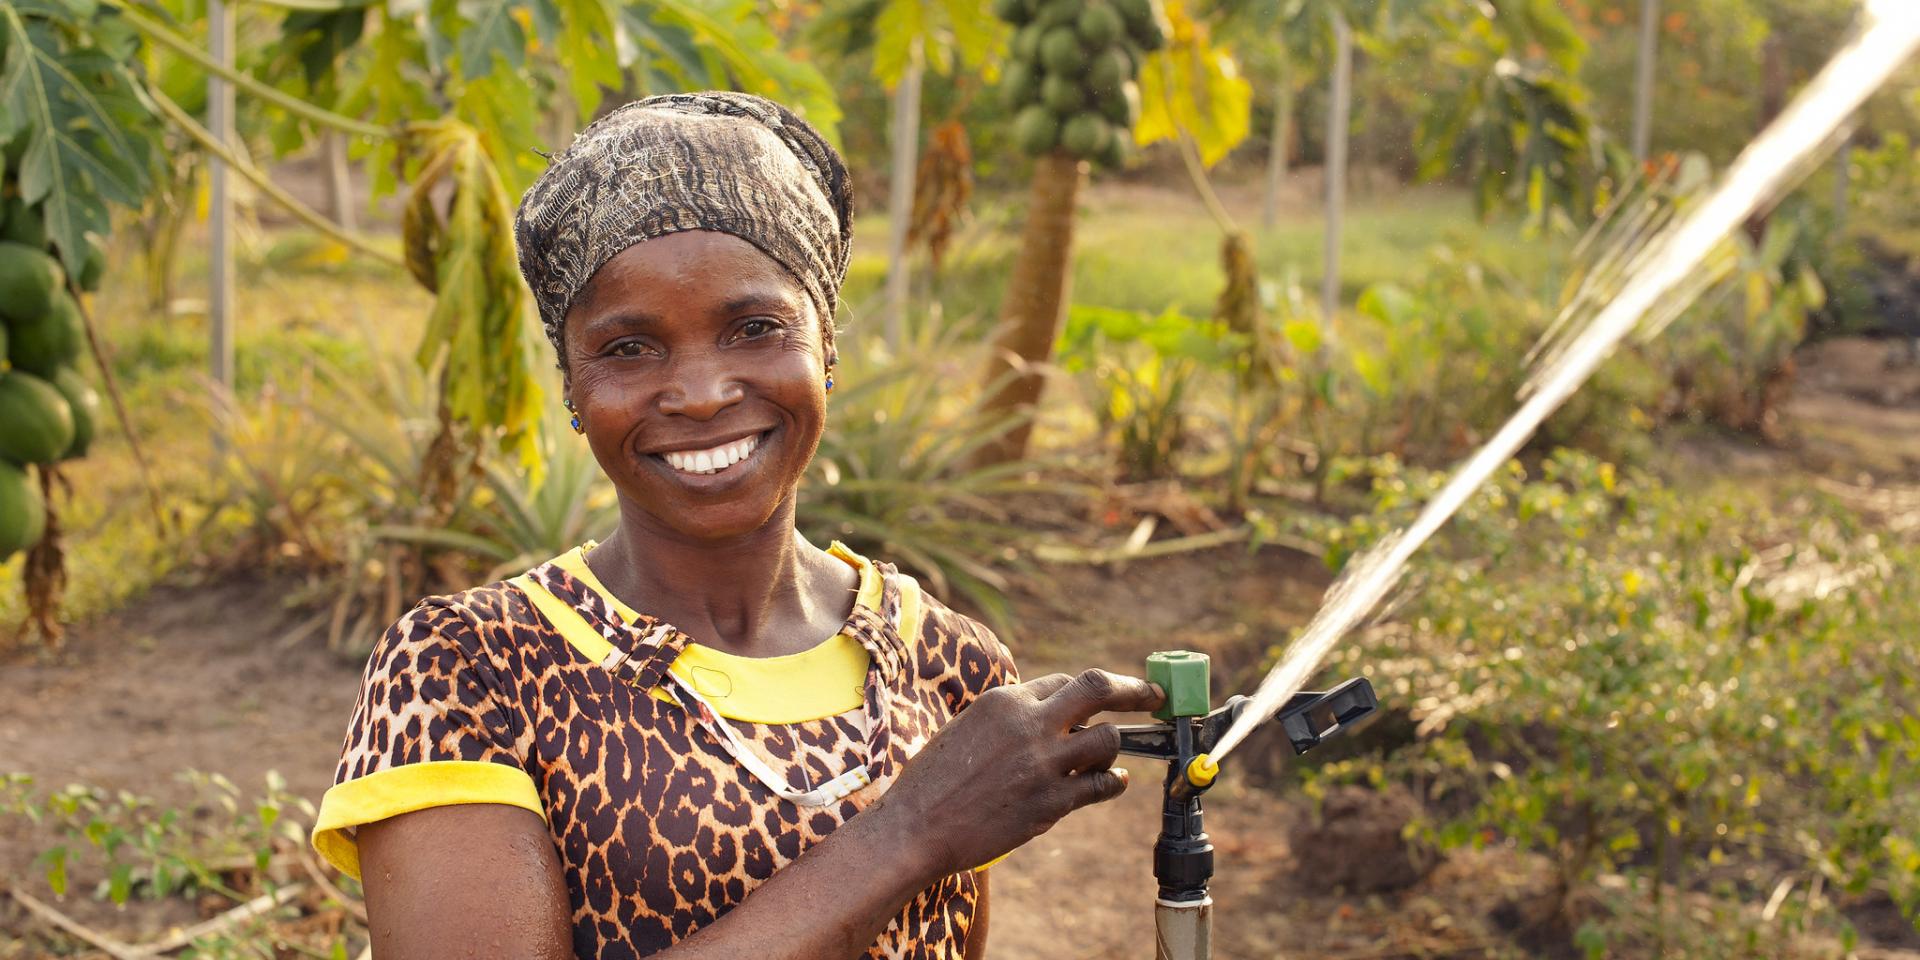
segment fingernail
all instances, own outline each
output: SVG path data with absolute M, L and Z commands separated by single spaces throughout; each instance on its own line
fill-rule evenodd
M 1112 770 L 1124 786 L 1130 785 L 1130 773 L 1125 767 L 1117 767 Z

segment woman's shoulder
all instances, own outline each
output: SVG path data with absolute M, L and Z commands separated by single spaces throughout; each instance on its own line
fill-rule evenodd
M 545 646 L 551 631 L 521 588 L 504 579 L 453 592 L 424 596 L 390 626 L 375 647 L 374 660 L 406 653 L 456 655 L 471 660 L 499 661 L 521 657 Z

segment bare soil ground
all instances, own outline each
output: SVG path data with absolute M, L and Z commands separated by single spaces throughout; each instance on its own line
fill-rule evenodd
M 285 643 L 300 617 L 282 606 L 283 583 L 237 579 L 177 583 L 106 619 L 77 627 L 59 655 L 17 654 L 0 664 L 0 771 L 30 772 L 44 785 L 84 782 L 181 803 L 189 793 L 174 777 L 185 768 L 219 772 L 250 791 L 277 769 L 294 793 L 317 800 L 329 782 L 360 669 L 306 641 Z M 1323 889 L 1301 871 L 1289 838 L 1310 811 L 1303 801 L 1241 782 L 1226 782 L 1208 798 L 1209 826 L 1217 845 L 1216 957 L 1479 957 L 1526 952 L 1496 921 L 1504 905 L 1540 898 L 1549 881 L 1537 860 L 1504 852 L 1456 853 L 1410 888 L 1373 896 Z M 1328 578 L 1317 560 L 1277 547 L 1254 554 L 1231 547 L 1110 567 L 1057 567 L 1051 589 L 1017 598 L 1024 628 L 1017 650 L 1027 676 L 1094 665 L 1136 671 L 1146 652 L 1168 648 L 1198 649 L 1216 655 L 1216 691 L 1244 689 L 1261 650 L 1311 613 Z M 1157 830 L 1158 770 L 1136 762 L 1133 790 L 1115 803 L 1084 811 L 1016 853 L 993 873 L 992 953 L 1005 958 L 1145 957 L 1153 950 L 1150 846 Z M 1842 340 L 1810 348 L 1801 358 L 1801 383 L 1787 411 L 1793 442 L 1772 449 L 1741 439 L 1691 439 L 1686 453 L 1719 470 L 1761 473 L 1792 467 L 1859 490 L 1920 487 L 1920 368 L 1886 368 L 1887 344 Z M 60 909 L 134 942 L 195 918 L 190 904 L 122 911 L 72 895 Z M 51 841 L 18 818 L 0 819 L 0 882 L 38 883 L 32 858 Z M 42 932 L 11 906 L 0 903 L 0 958 L 40 956 Z M 1901 955 L 1864 948 L 1861 957 Z

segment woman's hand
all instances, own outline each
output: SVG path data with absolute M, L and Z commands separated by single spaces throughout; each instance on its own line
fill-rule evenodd
M 986 691 L 935 736 L 907 766 L 882 799 L 856 819 L 885 818 L 904 841 L 924 852 L 932 876 L 969 870 L 992 861 L 1046 831 L 1067 814 L 1083 806 L 1116 798 L 1127 788 L 1126 771 L 1110 769 L 1120 746 L 1119 730 L 1110 722 L 1074 730 L 1101 711 L 1146 711 L 1161 705 L 1164 693 L 1144 680 L 1090 669 L 1074 677 L 1058 674 Z

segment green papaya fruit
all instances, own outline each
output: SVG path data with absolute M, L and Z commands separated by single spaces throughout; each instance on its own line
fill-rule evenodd
M 96 292 L 104 273 L 106 258 L 104 247 L 96 237 L 89 234 L 84 241 L 86 248 L 83 254 L 82 265 L 73 278 L 80 289 L 87 292 Z
M 1031 13 L 1025 0 L 993 0 L 992 9 L 994 16 L 1003 21 L 1017 25 L 1023 24 L 1029 21 Z
M 1149 52 L 1158 50 L 1165 46 L 1170 28 L 1163 11 L 1154 0 L 1111 0 L 1122 15 L 1128 36 L 1143 50 Z
M 1116 89 L 1107 91 L 1098 99 L 1097 104 L 1103 116 L 1111 123 L 1125 129 L 1131 129 L 1138 121 L 1140 110 L 1140 93 L 1138 84 L 1130 80 L 1123 83 Z
M 64 291 L 56 291 L 47 310 L 36 317 L 14 321 L 11 325 L 8 357 L 13 367 L 43 377 L 51 377 L 60 366 L 71 364 L 79 355 L 85 335 L 77 303 Z
M 1086 65 L 1087 56 L 1074 29 L 1069 26 L 1058 26 L 1049 29 L 1043 37 L 1040 46 L 1040 59 L 1049 73 L 1067 76 L 1079 76 Z
M 21 197 L 16 195 L 7 199 L 7 211 L 4 228 L 0 228 L 0 241 L 15 243 L 35 249 L 45 249 L 48 239 L 43 218 L 39 212 L 25 204 Z
M 0 243 L 0 317 L 10 321 L 28 320 L 45 315 L 51 308 L 54 295 L 63 289 L 65 276 L 58 263 L 42 249 L 11 243 Z
M 1132 78 L 1131 66 L 1124 52 L 1116 47 L 1109 46 L 1094 55 L 1086 70 L 1086 85 L 1089 90 L 1099 94 L 1115 90 L 1123 83 Z
M 1083 0 L 1039 0 L 1035 21 L 1047 28 L 1074 24 L 1083 8 Z
M 1044 26 L 1036 22 L 1027 24 L 1015 33 L 1011 46 L 1012 60 L 1017 61 L 1026 61 L 1037 65 L 1039 60 L 1039 47 L 1046 30 Z
M 67 402 L 74 426 L 74 438 L 60 459 L 72 459 L 86 456 L 97 426 L 101 403 L 98 392 L 75 368 L 68 366 L 57 371 L 51 381 Z
M 1112 45 L 1121 37 L 1125 30 L 1124 20 L 1118 12 L 1100 0 L 1091 0 L 1076 19 L 1075 25 L 1086 49 L 1100 49 Z
M 1036 104 L 1024 108 L 1017 116 L 1014 123 L 1014 133 L 1017 144 L 1029 155 L 1038 156 L 1052 149 L 1057 143 L 1059 132 L 1059 123 L 1055 115 L 1041 105 Z
M 1098 114 L 1086 112 L 1071 116 L 1062 127 L 1060 139 L 1063 147 L 1076 157 L 1091 160 L 1101 158 L 1114 134 L 1111 128 Z
M 1039 95 L 1040 71 L 1034 63 L 1022 60 L 1015 60 L 1008 64 L 1002 75 L 1001 90 L 1003 101 L 1008 109 L 1016 111 L 1037 101 Z
M 1078 84 L 1073 80 L 1057 74 L 1049 74 L 1042 83 L 1040 90 L 1040 99 L 1050 111 L 1060 116 L 1068 116 L 1080 110 L 1084 103 L 1084 93 Z
M 1131 134 L 1124 128 L 1114 129 L 1114 135 L 1110 137 L 1104 149 L 1097 159 L 1103 167 L 1112 170 L 1122 169 L 1132 154 Z
M 44 500 L 39 489 L 23 468 L 7 463 L 0 462 L 0 562 L 38 542 L 44 533 L 46 516 Z
M 0 459 L 19 464 L 33 463 L 46 464 L 55 462 L 71 447 L 74 437 L 74 424 L 71 409 L 59 390 L 47 380 L 16 370 L 0 376 Z

